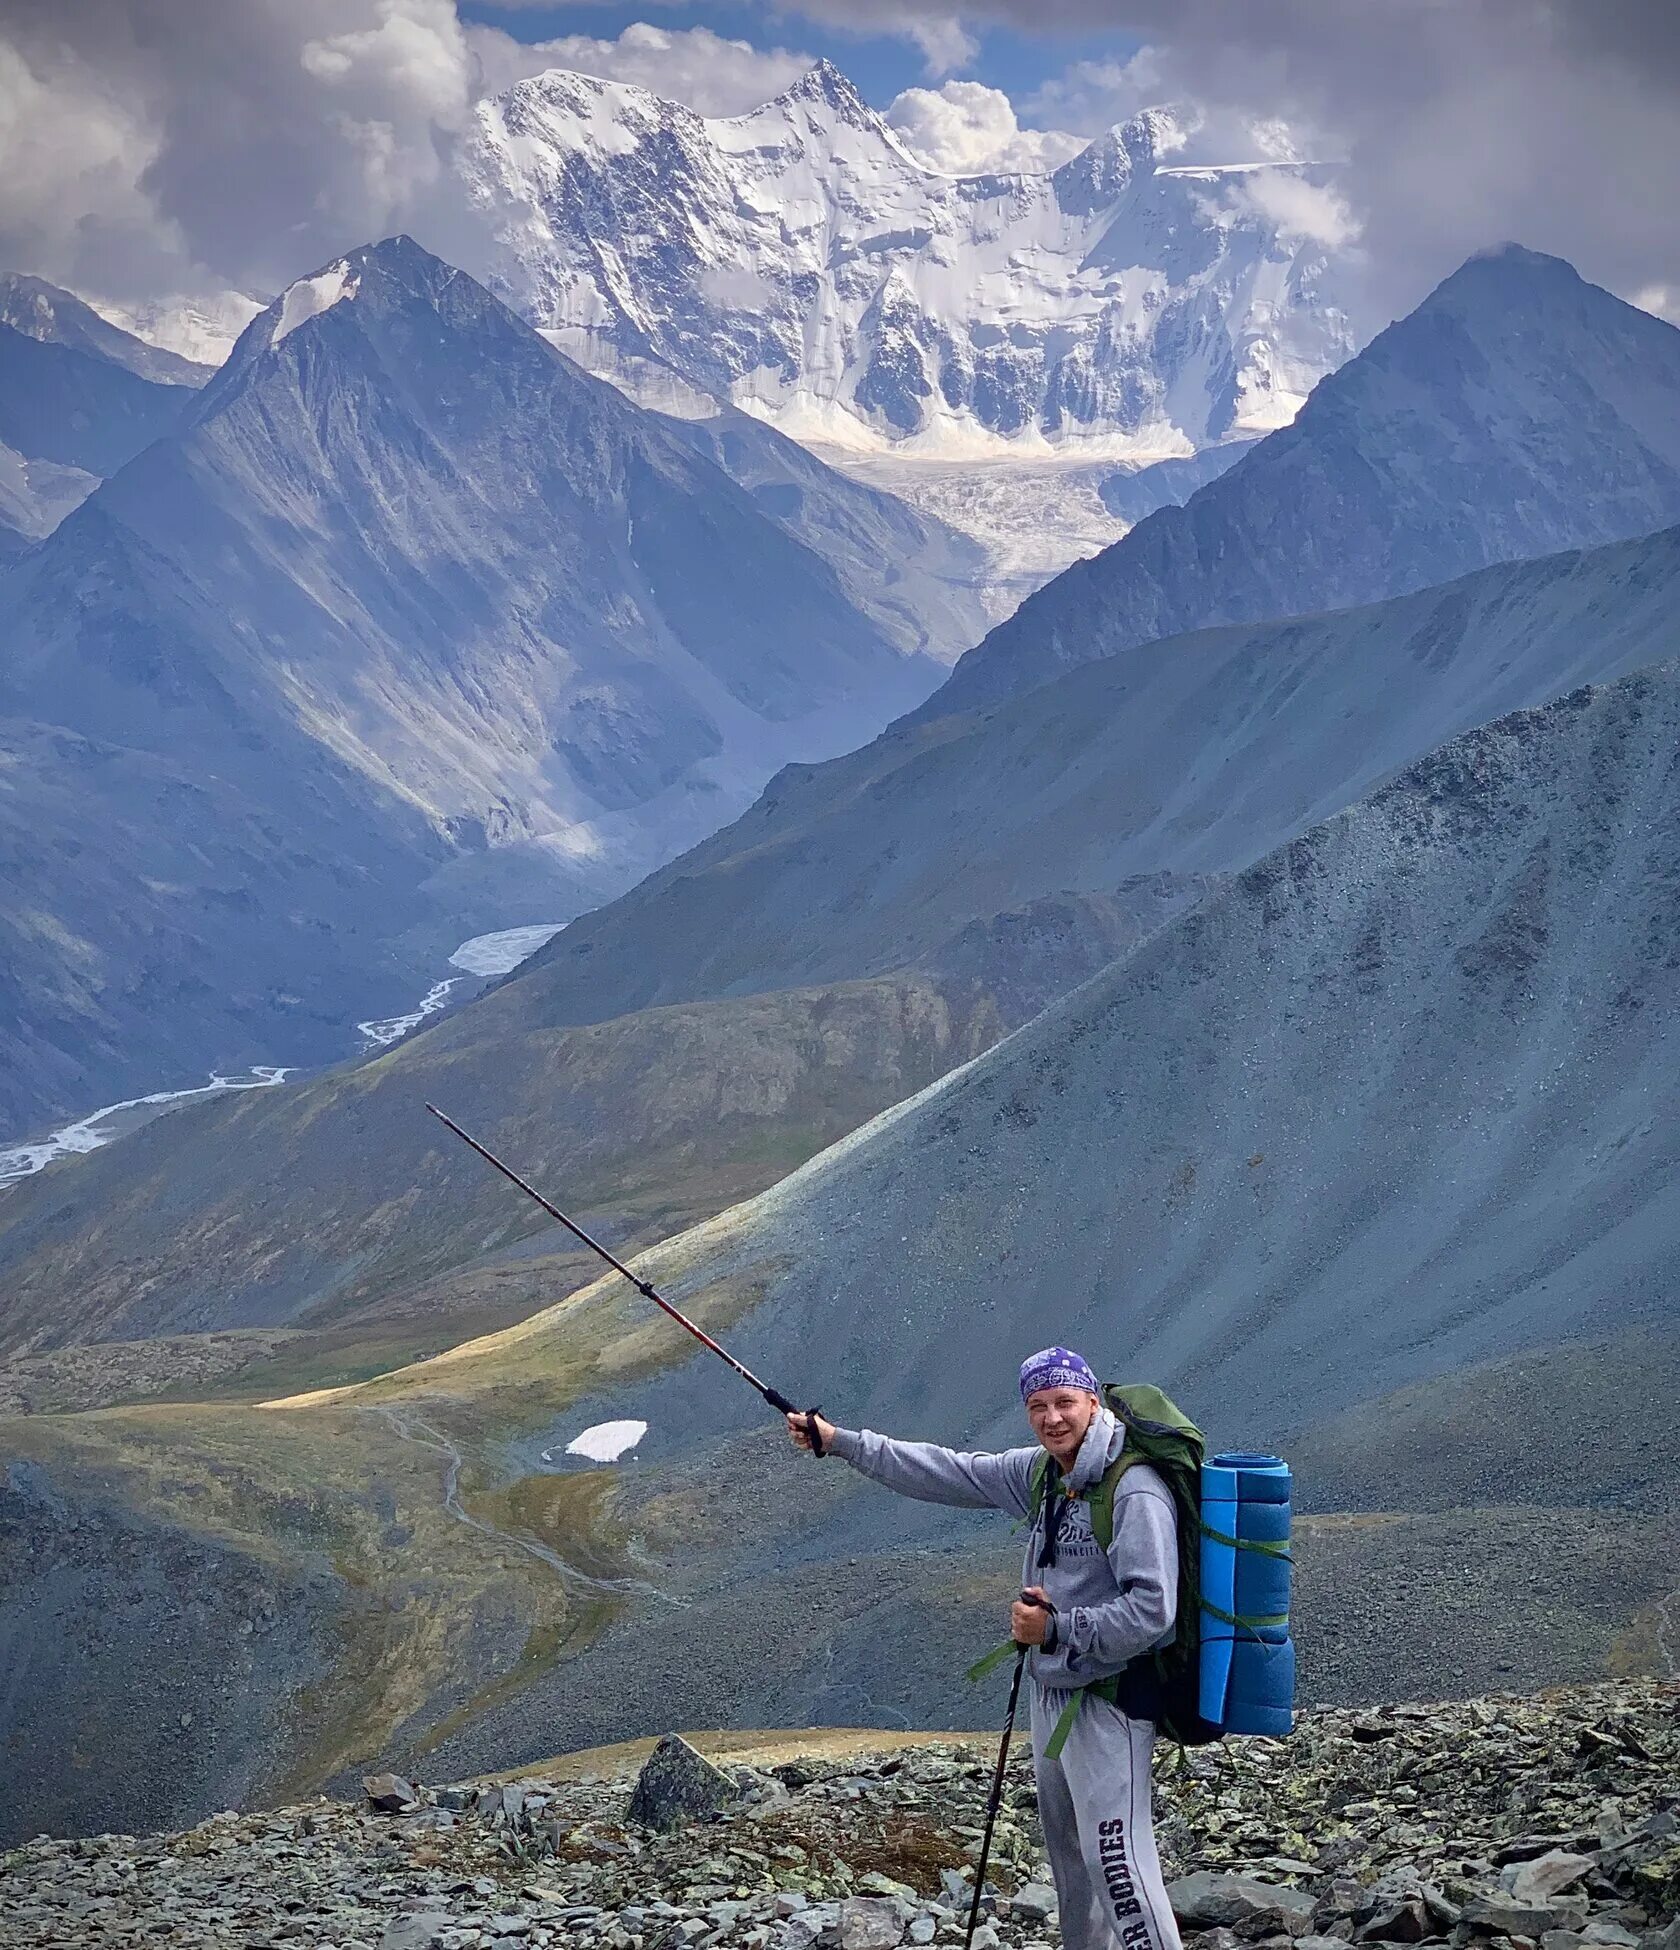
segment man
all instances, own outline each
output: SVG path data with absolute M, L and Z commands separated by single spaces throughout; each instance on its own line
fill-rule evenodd
M 1106 1554 L 1092 1530 L 1087 1496 L 1122 1454 L 1126 1432 L 1103 1402 L 1094 1372 L 1076 1352 L 1054 1346 L 1030 1357 L 1020 1369 L 1020 1389 L 1036 1445 L 998 1453 L 968 1453 L 841 1428 L 815 1417 L 821 1447 L 900 1495 L 962 1507 L 993 1507 L 1031 1522 L 1022 1597 L 1011 1606 L 1010 1633 L 1015 1643 L 1030 1646 L 1031 1718 L 1040 1814 L 1058 1893 L 1062 1938 L 1071 1950 L 1178 1950 L 1179 1936 L 1163 1886 L 1152 1825 L 1150 1762 L 1154 1736 L 1150 1651 L 1171 1641 L 1175 1623 L 1178 1562 L 1176 1513 L 1167 1485 L 1147 1462 L 1133 1462 L 1114 1482 L 1112 1543 Z M 1033 1474 L 1042 1450 L 1053 1460 L 1040 1508 L 1034 1513 Z M 805 1415 L 789 1415 L 790 1434 L 800 1449 L 812 1447 Z M 1044 1751 L 1075 1700 L 1059 1756 Z M 1117 1700 L 1079 1690 L 1112 1679 Z

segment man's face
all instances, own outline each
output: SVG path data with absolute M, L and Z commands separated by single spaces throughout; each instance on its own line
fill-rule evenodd
M 1065 1386 L 1036 1390 L 1026 1400 L 1027 1415 L 1035 1437 L 1060 1463 L 1070 1461 L 1077 1453 L 1098 1408 L 1097 1398 L 1088 1391 Z

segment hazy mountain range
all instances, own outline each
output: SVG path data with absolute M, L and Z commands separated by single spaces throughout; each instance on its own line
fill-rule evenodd
M 940 579 L 962 548 L 882 496 L 800 482 L 768 432 L 739 442 L 767 477 L 746 492 L 687 437 L 580 372 L 468 278 L 398 239 L 302 280 L 254 322 L 175 432 L 140 452 L 7 576 L 0 626 L 0 695 L 16 786 L 0 816 L 18 825 L 0 870 L 11 894 L 9 976 L 20 1007 L 25 1061 L 7 1069 L 3 1115 L 12 1126 L 50 1106 L 100 1101 L 144 1072 L 345 1053 L 347 1025 L 396 1001 L 481 918 L 554 921 L 617 889 L 739 808 L 786 757 L 841 749 L 932 688 L 940 668 L 925 652 L 963 593 Z M 903 549 L 912 567 L 874 577 L 866 611 L 798 532 L 813 506 L 854 584 L 872 547 Z M 62 808 L 61 847 L 87 846 L 94 871 L 64 876 L 43 839 Z

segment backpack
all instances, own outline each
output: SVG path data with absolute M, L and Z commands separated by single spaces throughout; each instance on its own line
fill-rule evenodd
M 1159 1474 L 1171 1495 L 1177 1519 L 1178 1577 L 1175 1633 L 1171 1643 L 1132 1662 L 1125 1672 L 1076 1691 L 1046 1745 L 1050 1759 L 1060 1754 L 1085 1691 L 1119 1704 L 1122 1693 L 1135 1694 L 1133 1668 L 1148 1665 L 1139 1676 L 1149 1683 L 1151 1714 L 1161 1732 L 1184 1747 L 1222 1740 L 1225 1729 L 1204 1719 L 1199 1711 L 1201 1598 L 1200 1569 L 1202 1536 L 1201 1477 L 1206 1445 L 1202 1432 L 1161 1390 L 1150 1384 L 1108 1384 L 1103 1385 L 1103 1401 L 1126 1430 L 1125 1447 L 1101 1479 L 1081 1495 L 1089 1508 L 1093 1536 L 1105 1553 L 1113 1542 L 1115 1489 L 1126 1470 L 1139 1461 L 1148 1462 Z M 1036 1529 L 1044 1516 L 1049 1495 L 1065 1495 L 1058 1470 L 1047 1452 L 1035 1462 L 1030 1489 L 1030 1520 Z

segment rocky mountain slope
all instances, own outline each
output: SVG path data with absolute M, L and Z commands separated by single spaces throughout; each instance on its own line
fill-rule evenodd
M 1680 653 L 1673 617 L 1680 558 L 1680 528 L 1631 543 L 1487 569 L 1436 590 L 1299 621 L 1205 631 L 1098 660 L 989 710 L 898 724 L 850 756 L 779 775 L 747 814 L 610 905 L 582 918 L 535 956 L 521 980 L 545 986 L 553 1021 L 789 983 L 862 976 L 900 965 L 967 921 L 1062 888 L 1097 890 L 1152 871 L 1227 873 L 1351 802 L 1443 740 L 1508 710 Z
M 1113 130 L 1053 175 L 943 176 L 915 158 L 829 62 L 750 115 L 715 121 L 635 87 L 561 70 L 536 76 L 484 105 L 455 162 L 493 287 L 589 367 L 635 382 L 639 366 L 667 370 L 800 436 L 873 449 L 904 443 L 949 457 L 1082 446 L 1100 454 L 1167 458 L 1244 431 L 1284 424 L 1316 380 L 1351 349 L 1322 248 L 1285 236 L 1251 193 L 1255 169 L 1182 169 L 1169 161 L 1185 135 L 1168 112 L 1155 110 Z
M 153 383 L 197 389 L 210 377 L 216 365 L 192 360 L 152 343 L 115 324 L 73 294 L 36 277 L 10 272 L 0 274 L 0 324 L 42 343 L 54 343 L 95 356 Z
M 1294 615 L 1414 590 L 1492 563 L 1632 536 L 1680 520 L 1680 330 L 1586 283 L 1563 261 L 1513 247 L 1468 262 L 1410 314 L 1319 385 L 1294 424 L 1268 437 L 1181 506 L 1162 508 L 1103 554 L 1064 573 L 976 646 L 924 710 L 928 717 L 983 705 L 1047 681 L 1065 668 L 1197 627 Z
M 571 1203 L 621 1249 L 651 1243 L 761 1189 L 834 1139 L 982 1050 L 1120 953 L 1202 890 L 1163 880 L 1110 896 L 1057 900 L 965 930 L 922 965 L 879 979 L 641 1013 L 579 1031 L 547 1020 L 544 988 L 515 978 L 378 1059 L 270 1094 L 262 1106 L 209 1102 L 174 1114 L 108 1148 L 19 1185 L 0 1202 L 0 1355 L 27 1399 L 63 1374 L 71 1403 L 93 1404 L 86 1377 L 103 1370 L 109 1399 L 171 1391 L 196 1376 L 192 1344 L 152 1351 L 137 1338 L 296 1325 L 311 1331 L 273 1360 L 273 1337 L 247 1333 L 214 1364 L 226 1372 L 260 1360 L 238 1385 L 249 1391 L 374 1372 L 526 1315 L 595 1276 L 596 1263 L 557 1246 L 538 1207 L 509 1205 L 500 1182 L 424 1113 L 430 1098 Z M 16 1366 L 24 1354 L 115 1341 L 90 1363 Z
M 640 1267 L 775 1384 L 847 1420 L 976 1443 L 1013 1438 L 1012 1374 L 1023 1345 L 1061 1337 L 1171 1388 L 1223 1444 L 1283 1442 L 1303 1459 L 1298 1608 L 1307 1696 L 1345 1700 L 1667 1668 L 1680 1511 L 1668 1472 L 1676 1400 L 1673 1060 L 1680 672 L 1665 666 L 1471 732 L 1251 869 L 985 1056 L 843 1140 L 770 1190 L 641 1256 Z M 298 1781 L 425 1749 L 460 1771 L 667 1723 L 906 1720 L 960 1726 L 971 1699 L 954 1675 L 994 1636 L 1013 1546 L 997 1525 L 887 1498 L 841 1467 L 794 1459 L 756 1400 L 615 1278 L 506 1330 L 362 1387 L 269 1404 L 202 1400 L 9 1419 L 7 1521 L 21 1538 L 0 1624 L 28 1652 L 57 1616 L 53 1562 L 28 1537 L 111 1525 L 214 1544 L 294 1635 L 288 1653 L 227 1697 L 125 1689 L 124 1751 L 161 1752 L 182 1709 L 202 1714 L 223 1768 Z M 122 1647 L 83 1633 L 11 1726 L 105 1725 Z M 145 1623 L 164 1601 L 145 1583 L 158 1546 L 120 1559 L 95 1551 L 75 1574 L 81 1615 Z M 619 1416 L 650 1425 L 633 1460 L 599 1471 L 564 1455 L 580 1429 Z M 207 1656 L 228 1628 L 170 1610 L 184 1661 Z M 742 1635 L 786 1651 L 742 1666 Z M 1395 1467 L 1371 1470 L 1388 1430 Z
M 444 1098 L 548 1183 L 581 1200 L 621 1243 L 639 1245 L 749 1194 L 862 1120 L 987 1046 L 1171 916 L 1175 903 L 1363 795 L 1437 741 L 1515 707 L 1679 653 L 1680 529 L 1641 541 L 1484 571 L 1440 590 L 1292 624 L 1212 632 L 1084 667 L 993 712 L 892 731 L 850 758 L 776 784 L 750 815 L 613 907 L 581 919 L 503 985 L 380 1061 L 268 1097 L 195 1106 L 108 1150 L 21 1186 L 0 1203 L 1 1348 L 17 1352 L 102 1338 L 299 1322 L 332 1331 L 324 1375 L 366 1371 L 349 1352 L 355 1323 L 373 1306 L 377 1352 L 417 1353 L 549 1302 L 582 1269 L 571 1256 L 530 1261 L 518 1244 L 541 1216 L 507 1209 L 474 1160 L 439 1143 L 420 1106 Z M 394 1337 L 388 1314 L 406 1284 L 413 1325 Z M 582 1027 L 598 1009 L 620 1010 L 590 1034 Z M 1168 860 L 1190 874 L 1144 872 Z M 253 1202 L 252 1179 L 277 1191 Z
M 326 962 L 342 1023 L 389 1011 L 414 978 L 391 970 L 448 949 L 476 924 L 558 919 L 628 882 L 742 805 L 785 757 L 841 749 L 926 692 L 939 666 L 903 652 L 849 602 L 833 571 L 683 439 L 568 363 L 471 280 L 396 239 L 299 282 L 251 325 L 176 437 L 149 447 L 6 577 L 0 706 L 14 748 L 50 730 L 46 786 L 105 837 L 103 874 L 128 897 L 116 908 L 42 864 L 28 837 L 46 823 L 27 768 L 12 772 L 19 837 L 6 862 L 7 909 L 23 923 L 11 974 L 22 1008 L 24 1062 L 7 1070 L 4 1125 L 110 1097 L 144 1064 L 146 1084 L 217 1061 L 297 1061 L 342 1053 L 298 1004 Z M 208 879 L 195 855 L 203 791 L 237 794 L 249 844 L 238 875 Z M 138 804 L 128 780 L 135 767 L 158 767 L 193 789 Z M 288 891 L 309 874 L 343 891 L 298 903 Z M 432 931 L 398 957 L 391 942 L 422 922 Z M 523 888 L 527 912 L 506 913 L 508 886 Z M 59 1085 L 65 1065 L 83 1064 L 73 1096 Z M 159 944 L 139 961 L 136 935 Z
M 0 554 L 12 553 L 47 534 L 107 476 L 180 422 L 193 393 L 210 371 L 152 347 L 109 323 L 72 295 L 36 278 L 0 273 Z

